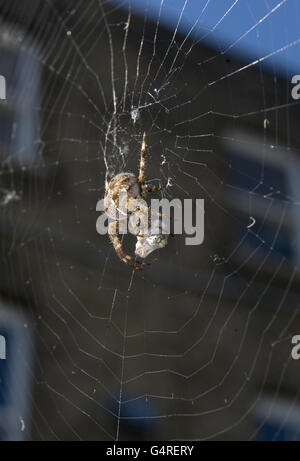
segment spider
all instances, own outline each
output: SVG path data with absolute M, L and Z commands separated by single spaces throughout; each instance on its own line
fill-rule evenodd
M 118 236 L 120 220 L 129 218 L 129 227 L 134 228 L 138 223 L 139 227 L 135 250 L 135 255 L 141 258 L 146 258 L 149 254 L 155 250 L 166 246 L 168 236 L 163 234 L 164 227 L 161 218 L 161 214 L 157 219 L 157 223 L 160 233 L 154 233 L 149 225 L 150 221 L 151 209 L 147 205 L 145 201 L 147 194 L 161 189 L 158 187 L 148 187 L 145 183 L 145 164 L 146 142 L 146 133 L 144 133 L 141 149 L 139 171 L 138 179 L 135 174 L 128 172 L 121 173 L 110 179 L 107 171 L 106 176 L 105 187 L 104 210 L 109 217 L 113 217 L 113 221 L 109 224 L 108 233 L 110 239 L 119 258 L 128 265 L 137 270 L 141 270 L 144 265 L 150 265 L 146 262 L 137 260 L 124 252 L 122 244 Z M 120 218 L 120 211 L 119 204 L 121 193 L 126 193 L 125 211 L 124 216 Z

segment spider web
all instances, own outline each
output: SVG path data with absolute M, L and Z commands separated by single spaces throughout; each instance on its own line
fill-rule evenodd
M 31 413 L 26 425 L 28 439 L 97 439 L 102 440 L 151 439 L 190 440 L 258 438 L 262 428 L 268 423 L 278 402 L 287 401 L 278 432 L 288 424 L 290 414 L 297 408 L 300 367 L 291 358 L 291 337 L 299 331 L 298 219 L 300 194 L 292 178 L 298 167 L 299 138 L 297 125 L 298 103 L 291 98 L 289 51 L 300 42 L 300 37 L 290 38 L 266 55 L 259 32 L 265 27 L 276 36 L 272 21 L 279 17 L 286 31 L 285 10 L 290 1 L 265 1 L 259 15 L 247 0 L 199 2 L 199 11 L 192 24 L 182 26 L 183 16 L 189 2 L 183 2 L 172 27 L 165 28 L 164 0 L 159 5 L 158 14 L 154 19 L 147 1 L 136 15 L 130 2 L 45 0 L 31 10 L 26 2 L 1 3 L 1 25 L 15 35 L 23 30 L 20 50 L 41 69 L 40 98 L 33 107 L 40 126 L 29 147 L 33 159 L 23 156 L 24 147 L 13 148 L 1 162 L 1 250 L 4 274 L 1 291 L 11 300 L 18 300 L 31 315 L 34 332 L 34 367 L 29 368 L 34 388 L 28 397 Z M 96 203 L 103 197 L 106 168 L 111 176 L 123 171 L 137 172 L 143 132 L 147 135 L 146 182 L 162 187 L 156 198 L 205 198 L 205 240 L 201 246 L 185 246 L 183 235 L 170 238 L 167 247 L 149 258 L 151 265 L 139 273 L 120 262 L 107 237 L 96 234 Z M 227 19 L 245 3 L 249 11 L 248 25 L 237 38 L 224 42 L 217 33 Z M 257 34 L 257 48 L 248 59 L 239 59 L 238 47 L 252 34 Z M 210 9 L 215 11 L 214 25 L 203 27 L 203 20 Z M 127 253 L 133 254 L 134 239 L 128 236 L 122 240 Z M 30 78 L 22 98 L 32 94 L 37 79 Z M 279 67 L 274 57 L 286 55 L 286 66 Z M 255 419 L 267 397 L 268 406 L 259 420 Z M 14 131 L 9 139 L 13 147 Z M 16 118 L 16 132 L 21 124 Z M 25 67 L 30 74 L 32 64 Z

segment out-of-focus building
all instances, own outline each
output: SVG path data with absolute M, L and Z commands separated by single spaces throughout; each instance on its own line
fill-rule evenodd
M 11 332 L 16 324 L 16 346 L 24 355 L 24 378 L 18 378 L 14 395 L 23 395 L 23 402 L 11 400 L 11 427 L 1 406 L 7 391 L 8 368 L 15 370 L 10 354 L 0 361 L 0 432 L 2 438 L 39 439 L 240 439 L 276 436 L 289 426 L 289 405 L 293 407 L 292 434 L 298 433 L 294 424 L 300 376 L 300 365 L 291 359 L 291 336 L 300 331 L 299 310 L 299 228 L 299 108 L 291 102 L 289 81 L 261 64 L 246 67 L 242 60 L 174 33 L 106 2 L 54 1 L 0 2 L 0 74 L 6 76 L 7 98 L 0 102 L 0 194 L 1 274 L 0 335 L 9 314 Z M 184 246 L 184 240 L 177 235 L 142 274 L 135 273 L 119 260 L 107 238 L 96 234 L 96 203 L 104 196 L 105 157 L 110 174 L 128 169 L 136 172 L 143 132 L 147 133 L 147 178 L 160 182 L 166 198 L 205 198 L 205 243 L 199 247 Z

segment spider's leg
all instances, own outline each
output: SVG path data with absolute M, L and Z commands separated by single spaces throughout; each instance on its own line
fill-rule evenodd
M 159 186 L 148 186 L 145 184 L 141 184 L 141 189 L 142 193 L 141 194 L 143 199 L 146 200 L 147 198 L 148 193 L 151 193 L 156 191 L 160 191 L 161 189 L 161 187 Z
M 132 267 L 137 270 L 142 270 L 141 266 L 145 265 L 149 265 L 149 263 L 137 261 L 133 258 L 125 253 L 123 249 L 122 244 L 117 234 L 119 225 L 117 221 L 113 222 L 109 224 L 108 234 L 110 239 L 119 258 L 124 262 L 131 267 Z
M 145 183 L 145 162 L 146 144 L 146 134 L 144 131 L 142 144 L 141 151 L 140 159 L 139 174 L 139 182 L 143 190 Z
M 160 191 L 161 189 L 161 187 L 159 186 L 155 186 L 147 188 L 147 192 L 150 193 L 154 192 L 155 191 Z
M 108 189 L 109 183 L 109 176 L 108 171 L 106 171 L 105 180 L 105 191 L 109 190 Z

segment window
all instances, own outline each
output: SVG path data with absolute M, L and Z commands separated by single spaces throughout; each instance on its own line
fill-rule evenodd
M 28 403 L 29 403 L 28 396 L 30 393 L 30 380 L 32 356 L 32 331 L 29 319 L 21 313 L 19 309 L 14 309 L 10 306 L 5 306 L 3 302 L 0 302 L 0 335 L 5 338 L 6 348 L 6 359 L 0 359 L 0 440 L 23 440 L 28 432 L 29 428 L 28 417 L 29 412 Z
M 297 173 L 300 169 L 300 161 L 295 154 L 262 142 L 254 136 L 236 132 L 233 136 L 225 136 L 228 167 L 227 181 L 228 189 L 227 203 L 237 218 L 236 224 L 232 230 L 232 237 L 235 243 L 244 239 L 244 255 L 248 254 L 255 249 L 257 256 L 261 259 L 268 251 L 270 260 L 279 260 L 283 257 L 287 258 L 291 263 L 296 264 L 300 262 L 300 250 L 297 235 L 300 231 L 300 225 L 297 201 L 300 197 L 300 188 Z M 252 223 L 251 232 L 244 237 Z
M 257 434 L 257 439 L 264 441 L 300 441 L 300 410 L 299 406 L 295 404 L 295 402 L 283 399 L 278 399 L 278 395 L 273 400 L 271 396 L 265 395 L 260 401 L 258 406 L 255 411 L 254 417 L 256 424 L 259 428 L 259 432 Z
M 24 39 L 22 35 L 22 29 L 16 32 L 15 27 L 12 31 L 7 27 L 0 26 L 0 75 L 5 78 L 6 90 L 6 100 L 0 99 L 0 158 L 2 161 L 9 158 L 11 162 L 23 165 L 30 165 L 36 159 L 37 149 L 37 145 L 35 141 L 39 138 L 39 119 L 38 115 L 40 84 L 40 70 L 38 62 L 25 50 L 31 48 L 27 46 L 20 47 L 20 42 L 24 43 Z

